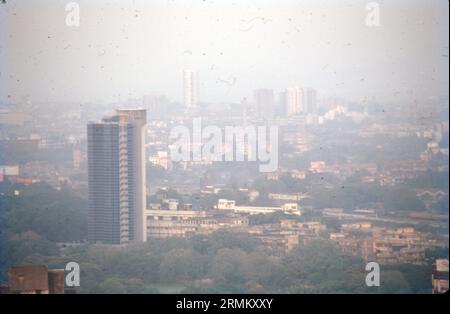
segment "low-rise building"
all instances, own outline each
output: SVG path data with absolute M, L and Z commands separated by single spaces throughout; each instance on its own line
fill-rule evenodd
M 234 200 L 223 199 L 219 199 L 217 205 L 214 207 L 219 210 L 228 210 L 232 211 L 236 213 L 248 214 L 252 215 L 253 214 L 267 214 L 277 212 L 282 212 L 288 214 L 301 215 L 300 206 L 296 203 L 286 203 L 280 207 L 264 206 L 237 206 Z
M 425 256 L 426 249 L 439 248 L 445 247 L 445 243 L 435 238 L 429 233 L 416 231 L 413 227 L 395 228 L 372 227 L 370 223 L 364 222 L 360 223 L 342 224 L 340 232 L 330 234 L 329 238 L 337 243 L 343 252 L 351 255 L 360 256 L 366 260 L 374 260 L 381 264 L 396 264 L 407 263 L 411 264 L 422 265 L 426 263 Z
M 202 211 L 186 210 L 146 210 L 147 234 L 148 241 L 154 238 L 179 237 L 187 237 L 199 234 L 207 234 L 223 228 L 238 228 L 248 226 L 248 219 L 233 214 L 225 215 L 222 213 L 218 213 Z
M 274 200 L 285 201 L 292 201 L 296 202 L 308 197 L 309 196 L 301 193 L 286 194 L 280 193 L 269 193 L 268 195 L 268 199 Z
M 12 266 L 8 272 L 8 287 L 4 287 L 2 290 L 8 293 L 15 294 L 65 294 L 65 286 L 64 282 L 65 274 L 64 269 L 53 269 L 49 270 L 46 265 L 30 265 L 28 266 Z
M 439 294 L 448 292 L 449 288 L 449 260 L 447 259 L 437 259 L 435 263 L 433 264 L 432 277 L 432 293 L 435 294 Z

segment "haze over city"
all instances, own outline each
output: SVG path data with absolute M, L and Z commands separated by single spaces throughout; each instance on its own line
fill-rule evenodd
M 207 102 L 236 102 L 250 95 L 249 91 L 263 87 L 281 90 L 286 86 L 309 85 L 321 89 L 321 96 L 338 96 L 360 101 L 375 98 L 380 101 L 397 102 L 447 95 L 448 76 L 446 70 L 448 66 L 448 15 L 446 1 L 380 1 L 380 27 L 369 27 L 365 25 L 367 1 L 144 1 L 134 0 L 100 2 L 79 1 L 81 18 L 79 27 L 65 26 L 66 11 L 64 2 L 45 0 L 33 2 L 10 1 L 0 11 L 0 22 L 3 30 L 0 54 L 2 72 L 0 79 L 2 101 L 19 101 L 28 99 L 34 102 L 48 101 L 107 102 L 123 101 L 129 98 L 139 98 L 150 92 L 160 92 L 179 102 L 182 98 L 182 84 L 173 84 L 181 77 L 183 69 L 190 68 L 200 73 L 201 100 Z
M 172 308 L 208 311 L 219 306 L 210 294 L 222 294 L 221 309 L 280 308 L 288 295 L 295 295 L 296 310 L 303 294 L 442 294 L 449 291 L 449 69 L 448 57 L 449 27 L 448 1 L 430 0 L 368 1 L 270 0 L 175 0 L 17 1 L 0 1 L 0 294 L 80 294 L 171 294 L 169 302 L 153 296 L 144 299 Z

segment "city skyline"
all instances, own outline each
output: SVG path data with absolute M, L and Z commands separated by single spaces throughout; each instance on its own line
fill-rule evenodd
M 448 1 L 438 0 L 231 0 L 138 0 L 10 1 L 0 3 L 0 294 L 174 294 L 172 303 L 154 295 L 166 308 L 218 310 L 217 293 L 226 309 L 279 308 L 285 294 L 440 294 L 449 291 L 449 124 Z
M 4 48 L 0 52 L 0 61 L 4 70 L 0 78 L 2 102 L 19 102 L 29 98 L 32 102 L 51 101 L 112 102 L 141 97 L 149 93 L 162 93 L 177 101 L 183 102 L 183 87 L 179 84 L 172 84 L 183 68 L 194 68 L 203 75 L 199 87 L 202 91 L 202 100 L 206 102 L 238 102 L 254 89 L 266 87 L 281 90 L 289 86 L 305 85 L 314 86 L 325 96 L 340 96 L 359 101 L 376 96 L 379 101 L 395 102 L 425 100 L 432 96 L 448 96 L 448 26 L 443 23 L 448 17 L 448 11 L 442 9 L 443 1 L 431 1 L 425 6 L 421 1 L 407 1 L 408 6 L 401 6 L 402 1 L 392 3 L 380 2 L 381 26 L 369 28 L 364 21 L 367 13 L 365 0 L 342 4 L 319 1 L 308 2 L 282 1 L 274 5 L 271 1 L 253 2 L 249 1 L 234 5 L 209 1 L 194 1 L 179 3 L 133 1 L 124 3 L 113 1 L 107 6 L 80 1 L 80 27 L 70 27 L 64 24 L 66 14 L 64 5 L 49 1 L 24 5 L 14 1 L 2 6 L 0 13 Z M 96 90 L 92 89 L 85 77 L 97 81 Z M 420 75 L 409 75 L 415 69 Z

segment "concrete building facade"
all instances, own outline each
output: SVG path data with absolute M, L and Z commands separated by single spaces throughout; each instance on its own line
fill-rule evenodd
M 89 213 L 88 220 L 88 237 L 90 241 L 108 244 L 124 244 L 131 241 L 146 242 L 146 224 L 145 219 L 146 197 L 145 139 L 146 117 L 146 109 L 119 109 L 114 116 L 106 118 L 99 122 L 89 123 L 87 128 L 88 148 Z

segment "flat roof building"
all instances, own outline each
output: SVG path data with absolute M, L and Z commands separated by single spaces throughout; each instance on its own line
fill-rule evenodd
M 65 283 L 64 285 L 65 274 L 64 269 L 56 269 L 48 270 L 47 266 L 43 265 L 28 265 L 26 266 L 15 266 L 11 267 L 8 273 L 8 285 L 7 289 L 3 289 L 5 293 L 18 294 L 65 294 Z
M 146 242 L 146 224 L 145 219 L 146 197 L 145 139 L 146 129 L 146 109 L 119 109 L 114 116 L 105 118 L 99 122 L 89 123 L 87 127 L 88 157 L 89 206 L 88 225 L 88 237 L 90 241 L 107 244 L 123 244 L 131 241 Z
M 432 278 L 432 286 L 433 288 L 432 293 L 435 294 L 439 294 L 446 293 L 449 289 L 449 260 L 447 259 L 437 259 L 435 263 L 434 265 L 433 263 Z

